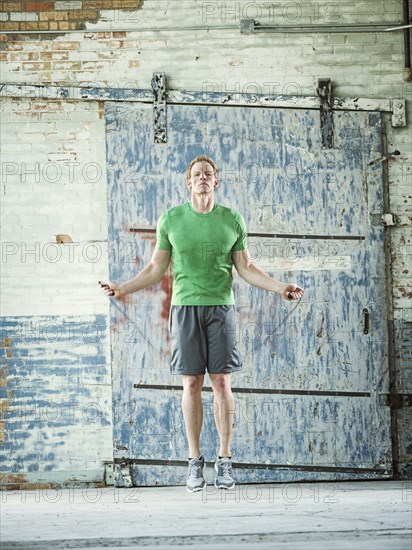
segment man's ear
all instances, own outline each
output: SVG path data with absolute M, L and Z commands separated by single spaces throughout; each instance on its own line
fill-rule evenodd
M 215 189 L 218 185 L 218 183 L 219 183 L 217 178 L 215 180 L 214 187 Z

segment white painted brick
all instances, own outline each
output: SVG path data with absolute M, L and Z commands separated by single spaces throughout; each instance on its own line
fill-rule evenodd
M 107 277 L 107 242 L 79 242 L 62 245 L 58 245 L 53 242 L 37 241 L 19 241 L 2 242 L 2 263 L 3 269 L 7 266 L 8 277 L 2 279 L 2 285 L 9 290 L 3 293 L 4 301 L 2 305 L 2 315 L 34 315 L 39 312 L 39 307 L 43 308 L 43 304 L 54 299 L 53 307 L 47 306 L 47 314 L 62 315 L 74 314 L 87 311 L 89 305 L 93 307 L 96 299 L 100 294 L 97 284 L 99 278 Z M 75 298 L 69 290 L 71 282 L 75 282 L 76 292 Z M 10 292 L 10 281 L 18 281 L 14 292 Z M 34 287 L 36 294 L 32 296 Z M 25 298 L 17 301 L 17 297 Z M 97 247 L 98 253 L 94 253 Z M 41 293 L 36 292 L 41 289 Z
M 38 21 L 38 14 L 34 12 L 13 12 L 9 14 L 10 16 L 10 21 L 19 21 L 23 22 Z
M 33 218 L 24 214 L 20 215 L 18 220 L 11 216 L 7 214 L 3 216 L 3 222 L 6 226 L 9 225 L 24 227 L 42 226 L 45 227 L 48 225 L 49 221 L 48 216 L 37 216 Z
M 41 141 L 45 142 L 46 140 L 46 135 L 43 133 L 37 133 L 33 132 L 29 133 L 19 132 L 15 134 L 11 134 L 8 139 L 15 139 L 16 143 L 18 143 L 23 142 L 21 143 L 34 142 Z
M 65 1 L 56 1 L 54 4 L 54 9 L 57 10 L 75 10 L 82 9 L 83 4 L 82 0 L 67 0 Z
M 18 152 L 19 154 L 26 153 L 30 152 L 32 149 L 32 145 L 28 143 L 24 144 L 19 144 L 18 148 L 16 144 L 17 143 L 9 143 L 4 140 L 1 145 L 2 154 L 1 157 L 3 160 L 3 153 L 16 153 Z M 11 158 L 13 158 L 14 162 L 15 160 L 15 156 Z

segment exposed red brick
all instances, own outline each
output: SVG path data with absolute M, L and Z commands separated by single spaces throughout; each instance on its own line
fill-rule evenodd
M 38 71 L 51 70 L 51 63 L 49 62 L 27 62 L 22 64 L 22 69 L 28 71 Z
M 39 56 L 40 55 L 36 52 L 11 52 L 9 55 L 9 60 L 12 61 L 33 61 L 38 60 Z
M 0 3 L 0 12 L 21 12 L 22 10 L 22 5 L 20 1 L 20 3 L 14 2 L 15 3 L 10 2 Z
M 43 25 L 39 22 L 20 22 L 19 29 L 17 30 L 23 30 L 21 31 L 28 30 L 48 30 L 48 24 L 44 25 L 43 23 Z
M 68 53 L 64 51 L 55 51 L 51 52 L 41 52 L 40 57 L 43 60 L 60 60 L 60 61 L 69 59 L 68 58 Z
M 41 21 L 50 21 L 48 20 L 57 21 L 66 21 L 68 20 L 70 16 L 68 11 L 55 11 L 51 12 L 43 12 L 39 14 L 39 17 Z
M 84 34 L 84 38 L 86 39 L 90 39 L 94 40 L 101 39 L 111 38 L 111 32 L 88 32 Z
M 53 64 L 53 68 L 54 70 L 58 70 L 79 71 L 81 68 L 81 62 L 79 61 L 55 61 Z
M 70 41 L 54 41 L 52 47 L 53 50 L 79 50 L 80 48 L 80 42 Z
M 50 11 L 54 9 L 54 3 L 50 2 L 26 2 L 25 5 L 25 11 Z
M 143 5 L 143 0 L 84 0 L 82 5 L 83 9 L 54 10 L 55 3 L 51 1 L 29 2 L 3 2 L 0 6 L 0 11 L 9 13 L 13 12 L 20 13 L 29 12 L 38 14 L 39 18 L 39 22 L 25 21 L 8 21 L 0 22 L 0 33 L 3 31 L 43 31 L 50 30 L 54 31 L 85 30 L 85 22 L 89 21 L 94 22 L 98 21 L 101 9 L 132 10 L 139 10 Z M 15 34 L 8 37 L 6 35 L 1 41 L 6 42 L 25 40 L 29 39 L 27 36 Z M 125 38 L 125 32 L 115 32 L 114 38 Z M 42 39 L 54 39 L 53 35 L 43 35 Z M 100 38 L 102 33 L 98 33 L 98 38 Z
M 0 22 L 0 31 L 3 30 L 5 31 L 10 30 L 19 30 L 19 29 L 15 27 L 19 25 L 15 22 Z
M 55 112 L 59 112 L 63 110 L 62 104 L 61 101 L 54 101 L 50 100 L 52 101 L 46 102 L 37 101 L 33 102 L 33 106 L 34 110 L 40 111 Z
M 84 9 L 94 8 L 101 9 L 137 9 L 141 8 L 143 4 L 143 0 L 84 0 L 83 5 Z
M 86 9 L 82 10 L 70 10 L 68 13 L 68 19 L 71 20 L 77 20 L 82 21 L 87 20 L 89 21 L 98 19 L 99 11 L 96 9 Z
M 23 45 L 13 40 L 13 36 L 2 34 L 4 35 L 0 35 L 0 40 L 3 42 L 8 42 L 7 47 L 8 50 L 12 50 L 17 51 L 23 50 Z

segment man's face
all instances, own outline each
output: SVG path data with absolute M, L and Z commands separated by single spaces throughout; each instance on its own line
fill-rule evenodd
M 188 185 L 192 192 L 198 194 L 209 193 L 213 191 L 217 185 L 218 181 L 214 174 L 213 167 L 209 163 L 202 161 L 195 163 L 192 167 L 190 180 L 188 180 Z

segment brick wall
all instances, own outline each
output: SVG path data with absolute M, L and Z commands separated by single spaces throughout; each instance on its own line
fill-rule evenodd
M 2 416 L 0 431 L 3 459 L 0 475 L 0 483 L 9 486 L 59 486 L 66 483 L 102 483 L 104 476 L 103 461 L 112 459 L 111 390 L 110 353 L 108 336 L 107 303 L 96 292 L 98 278 L 107 276 L 107 233 L 104 125 L 100 103 L 91 103 L 31 100 L 27 98 L 1 101 L 2 193 L 2 313 L 1 339 L 2 363 L 0 380 Z
M 93 292 L 97 273 L 106 273 L 107 235 L 105 149 L 103 112 L 99 103 L 23 100 L 2 101 L 2 220 L 4 225 L 3 240 L 7 242 L 3 247 L 3 259 L 7 265 L 2 296 L 2 315 L 34 315 L 39 312 L 52 315 L 77 315 L 88 309 L 91 314 L 101 314 L 107 310 L 96 304 Z M 57 235 L 67 235 L 72 242 L 61 243 Z M 75 285 L 75 295 L 68 291 L 68 285 Z
M 412 84 L 403 80 L 403 34 L 398 32 L 240 35 L 239 22 L 246 17 L 277 25 L 312 24 L 391 23 L 402 20 L 402 1 L 314 2 L 216 2 L 146 0 L 142 2 L 3 2 L 0 15 L 1 29 L 16 34 L 1 34 L 1 83 L 75 87 L 85 86 L 149 88 L 153 71 L 166 71 L 170 89 L 258 92 L 270 94 L 314 95 L 318 77 L 332 77 L 335 97 L 406 98 L 408 127 L 392 129 L 389 115 L 384 115 L 388 151 L 399 149 L 402 155 L 388 162 L 390 209 L 402 223 L 391 230 L 392 263 L 396 367 L 398 371 L 397 391 L 411 392 L 411 367 L 409 351 L 403 348 L 404 335 L 410 333 L 412 282 L 411 270 L 412 244 L 411 215 L 412 160 L 410 131 Z M 108 317 L 108 304 L 95 290 L 96 279 L 107 275 L 107 239 L 105 145 L 103 103 L 68 99 L 46 100 L 39 97 L 23 97 L 17 87 L 13 98 L 2 98 L 2 163 L 1 184 L 3 225 L 3 316 L 8 322 L 3 342 L 5 358 L 2 407 L 10 408 L 9 398 L 18 379 L 10 364 L 14 346 L 29 357 L 34 342 L 12 334 L 18 320 L 40 327 L 39 348 L 49 350 L 48 327 L 53 325 L 56 334 L 64 323 L 73 323 L 74 316 L 80 316 L 69 350 L 81 342 L 88 347 L 87 337 Z M 63 368 L 65 356 L 57 353 L 50 406 L 57 401 L 57 385 L 67 380 L 74 393 L 66 392 L 64 399 L 68 408 L 78 402 L 80 409 L 88 402 L 78 396 L 91 384 L 101 385 L 98 400 L 101 422 L 88 425 L 90 449 L 104 437 L 107 442 L 103 452 L 93 450 L 75 472 L 83 470 L 84 480 L 96 480 L 96 467 L 102 479 L 102 457 L 110 457 L 111 440 L 106 422 L 110 415 L 110 356 L 108 327 L 98 336 L 102 363 L 86 377 L 70 378 L 71 367 Z M 412 455 L 410 407 L 399 410 L 400 470 L 410 476 Z M 27 424 L 10 426 L 10 416 L 3 417 L 3 441 L 22 440 Z M 34 467 L 20 450 L 17 474 L 26 474 Z M 51 447 L 38 426 L 37 440 L 43 456 Z M 56 235 L 67 234 L 73 242 L 56 243 Z M 45 476 L 33 472 L 25 481 L 45 480 Z M 65 480 L 54 460 L 54 479 Z M 92 350 L 84 352 L 83 367 L 87 369 Z M 69 468 L 70 446 L 66 446 L 65 470 Z M 20 408 L 27 397 L 23 392 L 17 404 Z M 30 373 L 30 362 L 26 362 L 22 372 Z M 85 421 L 80 412 L 77 428 Z M 13 455 L 8 455 L 8 466 L 13 465 Z M 40 468 L 46 469 L 46 461 L 40 461 Z M 39 34 L 23 34 L 31 29 Z
M 143 0 L 57 0 L 46 2 L 3 2 L 0 7 L 0 30 L 7 31 L 69 31 L 85 29 L 87 22 L 98 22 L 102 9 L 131 10 L 140 9 Z

